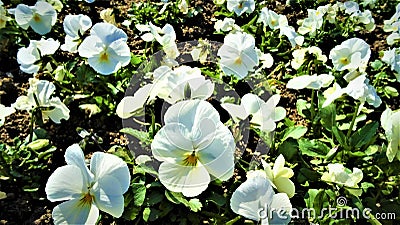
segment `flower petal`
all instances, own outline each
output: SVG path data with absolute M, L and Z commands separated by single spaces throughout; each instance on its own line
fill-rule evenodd
M 81 205 L 80 199 L 73 199 L 58 205 L 54 208 L 52 213 L 52 217 L 54 221 L 54 224 L 96 224 L 97 220 L 99 216 L 99 211 L 97 207 L 93 204 L 91 206 L 86 204 Z
M 46 185 L 45 190 L 47 197 L 47 199 L 53 202 L 56 201 L 60 201 L 67 200 L 75 198 L 79 198 L 87 189 L 86 185 L 85 180 L 81 171 L 80 168 L 74 165 L 66 165 L 56 169 L 49 178 Z
M 52 110 L 48 111 L 42 111 L 42 113 L 47 115 L 53 122 L 58 124 L 62 122 L 60 121 L 63 119 L 68 120 L 70 116 L 70 111 L 65 104 L 61 102 L 61 100 L 57 97 L 50 99 L 50 105 L 56 107 Z
M 126 119 L 136 114 L 139 110 L 143 108 L 148 98 L 153 86 L 152 84 L 146 84 L 135 92 L 134 96 L 128 96 L 124 97 L 118 105 L 116 111 L 117 115 L 123 119 Z
M 206 168 L 209 173 L 215 177 L 223 181 L 227 180 L 232 177 L 234 169 L 234 156 L 235 144 L 233 136 L 227 127 L 221 124 L 213 133 L 215 134 L 209 139 L 212 141 L 209 145 L 202 149 L 198 150 L 199 159 Z
M 244 106 L 243 105 L 239 105 L 228 103 L 222 103 L 221 106 L 223 108 L 234 118 L 238 118 L 238 119 L 242 120 L 246 119 L 249 115 Z
M 113 177 L 119 181 L 120 187 L 123 194 L 128 190 L 130 183 L 130 173 L 127 165 L 122 159 L 117 156 L 111 154 L 99 152 L 95 152 L 91 158 L 90 169 L 93 174 L 94 174 L 95 178 L 100 179 L 108 175 Z
M 163 162 L 159 168 L 159 178 L 161 182 L 165 187 L 171 191 L 176 192 L 182 192 L 183 195 L 187 197 L 192 197 L 196 196 L 200 194 L 205 190 L 206 190 L 210 181 L 210 178 L 208 173 L 204 166 L 199 162 L 196 167 L 188 166 L 182 166 L 178 164 L 174 164 L 166 162 Z
M 73 165 L 79 167 L 81 171 L 85 181 L 86 186 L 90 186 L 89 185 L 93 179 L 93 175 L 89 170 L 86 165 L 84 159 L 84 155 L 82 150 L 78 144 L 74 144 L 70 146 L 66 149 L 65 156 L 64 156 L 66 161 L 68 165 Z
M 189 132 L 182 124 L 174 123 L 167 124 L 157 132 L 151 145 L 152 153 L 155 158 L 160 161 L 167 161 L 173 164 L 177 160 L 183 160 L 186 154 L 193 151 L 193 145 L 190 139 L 187 137 Z
M 122 39 L 126 41 L 128 39 L 126 34 L 123 30 L 118 28 L 114 25 L 107 23 L 96 23 L 92 28 L 90 32 L 91 36 L 96 36 L 101 39 L 101 40 L 105 45 L 109 45 L 113 42 L 119 39 Z
M 102 44 L 101 39 L 96 36 L 87 36 L 80 45 L 78 49 L 79 54 L 80 56 L 88 58 L 93 57 L 97 55 L 102 51 L 103 51 L 104 47 L 103 42 Z
M 278 192 L 285 193 L 287 194 L 289 198 L 293 197 L 295 193 L 295 187 L 294 183 L 288 178 L 286 177 L 278 177 L 274 179 L 274 183 L 277 188 Z
M 233 211 L 234 212 L 245 217 L 256 221 L 260 221 L 260 210 L 268 210 L 272 199 L 274 195 L 274 192 L 271 185 L 269 180 L 267 178 L 260 176 L 255 176 L 248 179 L 237 188 L 232 195 L 230 202 L 230 206 Z
M 108 213 L 114 217 L 119 218 L 122 214 L 124 210 L 124 199 L 122 191 L 120 187 L 121 185 L 118 179 L 109 175 L 105 175 L 97 180 L 96 184 L 93 188 L 94 197 L 96 205 L 100 210 Z

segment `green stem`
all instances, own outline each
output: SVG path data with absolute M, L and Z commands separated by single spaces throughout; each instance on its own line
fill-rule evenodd
M 33 139 L 33 132 L 34 120 L 35 122 L 34 118 L 36 113 L 37 108 L 34 108 L 31 115 L 29 127 L 30 132 L 29 137 L 29 142 L 27 143 L 31 143 Z
M 357 119 L 357 114 L 360 106 L 360 102 L 357 102 L 356 108 L 354 113 L 352 119 L 350 126 L 347 132 L 346 138 L 349 139 L 353 129 L 355 123 L 356 117 Z

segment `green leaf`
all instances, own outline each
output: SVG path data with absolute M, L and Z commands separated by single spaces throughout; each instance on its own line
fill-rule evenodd
M 304 200 L 306 204 L 307 208 L 309 208 L 309 209 L 314 207 L 314 200 L 317 195 L 319 191 L 320 190 L 314 189 L 309 189 L 305 196 L 304 195 Z
M 143 211 L 143 219 L 146 223 L 148 221 L 151 211 L 149 207 L 146 207 Z
M 278 150 L 279 154 L 282 154 L 286 160 L 291 161 L 292 161 L 292 159 L 298 155 L 298 144 L 296 140 L 287 140 L 285 141 L 279 145 Z
M 375 134 L 379 126 L 379 123 L 376 121 L 366 125 L 360 129 L 355 132 L 350 138 L 350 144 L 352 147 L 359 148 L 368 143 L 369 143 Z
M 190 208 L 191 211 L 196 212 L 200 210 L 202 206 L 202 205 L 198 198 L 197 200 L 196 198 L 192 199 L 189 201 L 186 200 L 182 194 L 182 193 L 173 192 L 166 190 L 165 192 L 165 196 L 166 196 L 168 200 L 175 204 L 183 204 L 187 207 Z
M 227 199 L 223 196 L 213 191 L 209 197 L 208 196 L 207 201 L 209 201 L 215 203 L 216 205 L 221 207 L 222 206 L 226 204 Z
M 146 195 L 146 188 L 144 184 L 145 183 L 133 183 L 132 185 L 131 183 L 132 191 L 134 194 L 134 198 L 133 196 L 134 201 L 134 205 L 138 207 L 142 206 L 144 202 Z
M 152 142 L 151 141 L 149 134 L 147 132 L 141 131 L 131 128 L 124 128 L 119 131 L 122 133 L 124 133 L 132 136 L 136 138 L 141 142 L 146 145 L 148 145 Z
M 347 148 L 346 135 L 345 137 L 344 133 L 335 126 L 333 127 L 332 128 L 332 132 L 339 143 L 339 144 L 345 148 Z
M 160 193 L 162 192 L 155 191 L 151 191 L 153 192 L 149 192 L 149 194 L 146 199 L 146 201 L 147 205 L 152 206 L 161 202 L 164 198 L 164 194 Z
M 202 207 L 202 204 L 199 199 L 195 198 L 193 199 L 192 199 L 188 202 L 187 206 L 192 210 L 190 211 L 196 212 L 200 211 Z
M 384 65 L 383 62 L 377 59 L 377 60 L 374 61 L 370 63 L 372 64 L 370 64 L 371 66 L 374 70 L 378 70 Z
M 303 99 L 298 99 L 296 103 L 296 105 L 297 113 L 301 116 L 305 118 L 307 116 L 302 112 L 305 111 L 308 109 L 310 104 L 305 100 Z
M 396 88 L 389 86 L 385 86 L 384 89 L 385 93 L 390 96 L 392 97 L 396 97 L 399 96 L 398 90 Z
M 320 111 L 321 123 L 323 127 L 327 129 L 329 131 L 331 131 L 333 126 L 335 126 L 336 122 L 336 108 L 335 104 L 331 104 L 328 106 L 320 109 Z
M 298 140 L 299 146 L 299 148 L 302 154 L 314 157 L 325 157 L 328 153 L 330 150 L 330 148 L 325 144 L 320 141 L 316 140 L 311 140 L 311 141 L 307 139 L 300 139 Z
M 321 177 L 320 176 L 316 171 L 306 168 L 301 168 L 299 171 L 297 178 L 297 180 L 300 184 L 304 184 L 307 180 L 309 182 L 312 181 L 319 181 L 317 180 Z
M 281 141 L 285 141 L 286 139 L 290 137 L 294 139 L 298 139 L 304 135 L 307 131 L 307 127 L 301 126 L 294 126 L 292 127 L 288 127 L 290 128 L 285 129 L 285 133 Z
M 142 62 L 142 58 L 139 56 L 132 54 L 131 57 L 131 61 L 130 61 L 132 65 L 138 65 Z

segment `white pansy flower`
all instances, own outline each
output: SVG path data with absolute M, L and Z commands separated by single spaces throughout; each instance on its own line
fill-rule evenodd
M 15 15 L 15 19 L 17 23 L 21 28 L 26 29 L 30 27 L 37 33 L 41 35 L 48 34 L 51 30 L 52 26 L 56 23 L 57 17 L 57 13 L 52 5 L 44 1 L 39 1 L 33 6 L 28 6 L 24 4 L 20 4 L 14 9 L 9 10 L 10 13 Z
M 346 1 L 342 6 L 344 11 L 345 11 L 346 14 L 351 14 L 355 13 L 359 11 L 359 6 L 357 2 L 351 1 Z
M 5 105 L 0 104 L 0 127 L 3 126 L 4 122 L 5 122 L 5 118 L 14 113 L 15 111 L 14 107 L 13 106 L 9 107 L 3 106 Z
M 17 53 L 17 60 L 20 65 L 21 70 L 26 73 L 33 74 L 37 73 L 41 65 L 36 63 L 41 59 L 42 56 L 54 54 L 57 49 L 59 48 L 60 44 L 58 40 L 56 41 L 51 38 L 47 39 L 42 39 L 38 41 L 36 40 L 31 40 L 29 46 L 20 48 Z
M 117 115 L 124 119 L 141 113 L 141 110 L 147 102 L 151 101 L 158 97 L 166 101 L 171 104 L 173 104 L 181 100 L 190 99 L 199 99 L 204 100 L 208 98 L 213 94 L 214 88 L 214 83 L 206 79 L 201 73 L 200 69 L 196 67 L 192 68 L 188 66 L 181 66 L 174 69 L 173 70 L 167 66 L 162 66 L 153 71 L 153 82 L 142 87 L 132 96 L 127 96 L 117 105 Z
M 164 117 L 165 125 L 157 132 L 151 145 L 153 155 L 157 160 L 162 162 L 159 168 L 159 178 L 162 184 L 169 190 L 175 192 L 180 192 L 187 197 L 193 197 L 198 195 L 206 189 L 211 180 L 210 175 L 220 180 L 225 181 L 232 177 L 234 168 L 234 156 L 235 144 L 233 136 L 227 127 L 226 128 L 220 120 L 218 111 L 208 102 L 199 100 L 188 100 L 179 102 L 171 106 L 166 112 Z
M 324 93 L 326 100 L 322 107 L 326 107 L 338 98 L 345 94 L 350 96 L 356 100 L 360 101 L 362 105 L 366 102 L 376 108 L 380 106 L 381 102 L 382 102 L 380 98 L 377 94 L 375 88 L 369 84 L 369 81 L 364 74 L 363 74 L 350 81 L 346 88 L 342 88 L 335 82 L 334 87 L 327 89 Z
M 80 14 L 78 15 L 67 15 L 64 20 L 63 23 L 64 30 L 66 34 L 65 38 L 65 42 L 61 47 L 62 51 L 67 51 L 73 53 L 77 52 L 77 49 L 80 42 L 80 39 L 85 32 L 86 31 L 92 26 L 92 22 L 90 18 L 89 17 L 85 15 Z
M 244 120 L 250 115 L 252 115 L 250 122 L 263 131 L 268 132 L 275 130 L 276 126 L 275 122 L 283 119 L 286 115 L 286 110 L 282 107 L 277 107 L 281 96 L 277 94 L 272 96 L 265 102 L 260 98 L 256 95 L 249 93 L 241 97 L 241 104 L 239 105 L 228 103 L 224 103 L 220 105 L 235 119 Z
M 327 59 L 326 55 L 323 54 L 321 49 L 320 48 L 315 46 L 311 46 L 311 47 L 296 49 L 292 52 L 293 58 L 293 59 L 291 62 L 291 66 L 296 70 L 300 68 L 306 60 L 306 53 L 308 53 L 314 56 L 317 60 L 323 62 L 321 63 L 325 63 L 327 60 Z
M 214 28 L 217 32 L 221 32 L 221 31 L 225 32 L 230 31 L 241 31 L 241 28 L 237 25 L 235 24 L 235 20 L 227 17 L 223 19 L 225 20 L 217 20 L 215 23 Z
M 345 89 L 345 93 L 357 100 L 361 101 L 362 105 L 365 101 L 366 102 L 376 108 L 380 106 L 381 102 L 382 102 L 380 98 L 377 94 L 375 89 L 373 86 L 369 85 L 369 80 L 364 76 L 366 75 L 362 75 L 349 82 L 348 86 Z
M 49 178 L 45 188 L 47 199 L 53 202 L 68 200 L 58 205 L 53 209 L 52 216 L 55 224 L 95 224 L 99 216 L 99 210 L 103 211 L 117 218 L 121 216 L 124 210 L 124 199 L 123 194 L 128 190 L 130 183 L 130 173 L 127 164 L 120 158 L 111 154 L 100 152 L 93 153 L 90 162 L 90 169 L 87 168 L 82 150 L 77 143 L 67 148 L 65 154 L 65 158 L 67 165 L 57 168 Z
M 223 72 L 227 75 L 233 75 L 240 79 L 244 78 L 248 75 L 249 71 L 253 71 L 255 66 L 259 65 L 259 58 L 257 52 L 255 48 L 255 40 L 253 36 L 246 33 L 242 33 L 238 32 L 233 34 L 231 33 L 224 37 L 224 43 L 218 51 L 217 55 L 221 58 L 220 63 L 221 68 Z
M 280 27 L 280 36 L 284 35 L 285 36 L 287 37 L 292 47 L 293 48 L 297 46 L 301 46 L 302 45 L 304 41 L 304 37 L 298 34 L 293 27 L 290 26 Z
M 255 7 L 255 1 L 253 0 L 227 0 L 227 8 L 230 12 L 234 11 L 238 17 L 244 13 L 251 13 L 254 11 Z
M 396 72 L 396 74 L 395 74 L 398 81 L 400 82 L 400 59 L 399 48 L 395 48 L 388 50 L 384 51 L 384 54 L 382 58 L 382 61 L 386 63 L 390 66 L 392 70 Z
M 339 84 L 335 83 L 334 82 L 333 87 L 329 88 L 323 92 L 323 94 L 326 100 L 322 106 L 323 107 L 325 107 L 329 105 L 334 102 L 334 101 L 342 96 L 345 92 L 345 91 Z
M 384 24 L 383 29 L 385 32 L 395 32 L 399 30 L 400 22 L 399 24 L 400 12 L 400 2 L 398 5 L 397 3 L 395 14 L 388 20 L 384 20 Z
M 324 14 L 320 11 L 318 11 L 314 9 L 308 9 L 308 17 L 301 22 L 301 26 L 298 28 L 298 32 L 303 35 L 309 33 L 311 37 L 316 35 L 316 31 L 322 27 L 323 23 L 323 16 Z
M 328 172 L 323 173 L 321 179 L 322 180 L 328 182 L 339 184 L 340 184 L 346 187 L 349 187 L 348 191 L 353 194 L 359 197 L 362 193 L 362 189 L 356 189 L 359 188 L 358 184 L 360 183 L 363 178 L 363 173 L 360 169 L 356 168 L 353 168 L 353 172 L 343 166 L 344 165 L 339 163 L 335 163 L 333 164 L 328 164 Z
M 395 158 L 400 161 L 400 110 L 393 111 L 389 108 L 387 108 L 382 114 L 380 120 L 381 120 L 381 124 L 384 130 L 385 130 L 385 134 L 388 141 L 388 146 L 386 151 L 386 155 L 388 159 L 389 162 L 392 162 Z
M 122 30 L 111 24 L 105 23 L 97 23 L 92 27 L 90 32 L 90 36 L 86 37 L 81 44 L 78 49 L 78 50 L 80 56 L 88 58 L 88 62 L 91 67 L 97 72 L 103 75 L 108 75 L 117 72 L 120 68 L 125 66 L 129 64 L 131 58 L 129 46 L 127 44 L 127 37 L 126 33 Z
M 139 24 L 135 26 L 139 31 L 144 32 L 148 32 L 141 36 L 142 39 L 147 42 L 151 42 L 151 41 L 155 40 L 164 47 L 163 48 L 163 49 L 166 54 L 168 58 L 175 59 L 180 54 L 177 48 L 177 46 L 175 42 L 176 40 L 176 34 L 174 29 L 172 25 L 168 24 L 166 24 L 161 30 L 161 28 L 154 25 L 150 22 L 149 25 L 143 25 Z
M 270 29 L 275 30 L 281 28 L 279 27 L 283 27 L 288 26 L 288 21 L 285 15 L 281 15 L 271 10 L 270 11 L 267 7 L 263 7 L 265 8 L 262 8 L 260 14 L 259 13 L 259 18 L 257 21 L 258 23 L 262 22 L 264 26 L 268 26 Z
M 267 177 L 272 183 L 273 187 L 277 189 L 279 191 L 277 192 L 285 193 L 287 194 L 289 198 L 293 197 L 295 193 L 295 185 L 290 179 L 294 174 L 293 170 L 289 168 L 284 166 L 285 164 L 285 159 L 283 155 L 279 155 L 275 161 L 274 166 L 271 168 L 270 164 L 267 163 L 263 160 L 261 160 L 263 167 Z
M 369 46 L 364 40 L 357 38 L 352 38 L 343 42 L 339 45 L 334 47 L 330 52 L 329 57 L 332 61 L 334 68 L 339 71 L 348 70 L 354 70 L 359 69 L 360 71 L 364 71 L 368 64 L 369 59 L 371 55 L 371 51 Z
M 68 120 L 70 116 L 70 111 L 61 100 L 57 97 L 52 96 L 56 88 L 54 84 L 48 81 L 44 80 L 39 80 L 32 78 L 29 80 L 30 86 L 27 95 L 18 97 L 15 103 L 14 107 L 19 110 L 31 110 L 36 107 L 47 107 L 47 109 L 41 109 L 43 119 L 47 119 L 50 118 L 53 122 L 57 123 L 61 123 L 62 119 Z
M 330 74 L 324 74 L 318 75 L 314 74 L 316 75 L 304 75 L 297 77 L 295 77 L 288 81 L 287 86 L 287 88 L 300 90 L 305 88 L 310 89 L 318 90 L 322 88 L 323 87 L 327 87 L 331 84 L 334 79 L 334 76 Z
M 279 224 L 286 225 L 291 221 L 290 214 L 292 206 L 288 197 L 285 193 L 281 193 L 275 194 L 270 182 L 263 171 L 252 171 L 252 172 L 248 179 L 237 188 L 232 195 L 230 202 L 230 206 L 233 212 L 249 219 L 259 222 L 264 225 L 273 224 Z

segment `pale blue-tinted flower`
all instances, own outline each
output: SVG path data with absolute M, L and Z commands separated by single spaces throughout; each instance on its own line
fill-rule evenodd
M 253 0 L 227 0 L 227 9 L 231 12 L 233 11 L 239 16 L 246 12 L 246 13 L 250 13 L 254 11 L 255 7 L 255 1 Z
M 90 18 L 89 17 L 85 15 L 80 14 L 78 15 L 67 15 L 64 20 L 63 25 L 65 33 L 66 33 L 65 42 L 61 47 L 62 50 L 72 52 L 72 53 L 77 52 L 78 44 L 79 46 L 79 41 L 81 37 L 84 33 L 86 31 L 92 26 L 92 22 Z
M 232 177 L 234 169 L 234 156 L 235 144 L 233 136 L 229 130 L 220 120 L 218 111 L 208 102 L 199 100 L 189 100 L 179 102 L 171 106 L 164 115 L 165 126 L 157 132 L 151 145 L 153 155 L 157 160 L 162 162 L 159 168 L 159 179 L 164 186 L 171 191 L 176 192 L 182 192 L 183 196 L 194 197 L 206 190 L 211 179 L 210 175 L 220 180 L 225 181 Z
M 127 36 L 125 32 L 111 24 L 105 23 L 96 23 L 92 28 L 90 32 L 90 36 L 86 37 L 79 47 L 78 50 L 80 56 L 88 58 L 88 62 L 91 67 L 97 72 L 104 75 L 108 75 L 117 72 L 120 68 L 129 64 L 131 56 L 130 54 L 130 50 L 127 44 Z
M 286 225 L 291 221 L 290 214 L 292 207 L 289 198 L 286 193 L 281 193 L 275 194 L 270 181 L 266 176 L 265 171 L 249 171 L 247 180 L 238 187 L 232 195 L 230 202 L 230 207 L 235 213 L 252 220 L 259 222 L 263 225 L 271 224 L 272 225 L 277 224 Z
M 92 3 L 96 0 L 84 0 L 88 3 Z
M 259 65 L 259 58 L 257 52 L 255 48 L 255 40 L 253 36 L 249 34 L 245 33 L 238 32 L 233 34 L 231 33 L 226 36 L 224 40 L 224 43 L 218 51 L 217 56 L 221 57 L 220 64 L 221 68 L 225 74 L 229 75 L 233 75 L 240 79 L 241 79 L 247 76 L 249 71 L 253 71 L 255 66 Z
M 400 110 L 397 110 L 393 111 L 389 108 L 388 108 L 382 113 L 381 118 L 381 124 L 385 131 L 385 134 L 388 141 L 388 146 L 386 151 L 386 155 L 387 157 L 389 162 L 392 162 L 395 158 L 400 161 Z
M 45 108 L 48 107 L 48 109 L 41 109 L 43 119 L 47 119 L 50 118 L 53 122 L 57 123 L 61 123 L 62 119 L 68 120 L 70 116 L 70 111 L 62 101 L 57 97 L 52 96 L 56 88 L 54 84 L 48 81 L 31 78 L 29 81 L 30 85 L 27 95 L 18 97 L 14 105 L 15 108 L 19 110 L 25 110 L 29 111 L 36 107 L 40 106 Z
M 59 47 L 60 43 L 51 38 L 47 39 L 42 39 L 38 41 L 36 40 L 31 40 L 28 47 L 23 47 L 18 50 L 17 56 L 17 60 L 20 65 L 21 70 L 26 73 L 33 74 L 37 73 L 40 68 L 40 64 L 36 63 L 41 59 L 42 56 L 54 54 Z
M 42 35 L 46 34 L 50 32 L 52 27 L 56 23 L 57 17 L 57 13 L 55 9 L 54 9 L 52 5 L 44 1 L 39 1 L 33 6 L 28 6 L 24 4 L 19 4 L 15 9 L 8 11 L 15 15 L 15 19 L 17 23 L 21 28 L 26 29 L 30 26 L 35 32 Z
M 78 144 L 74 144 L 68 148 L 65 153 L 65 158 L 67 165 L 60 167 L 54 171 L 48 180 L 45 189 L 47 197 L 51 202 L 68 200 L 58 205 L 53 209 L 52 216 L 55 224 L 95 224 L 99 215 L 99 210 L 103 211 L 115 217 L 120 217 L 124 209 L 124 199 L 123 194 L 128 190 L 130 183 L 130 172 L 125 162 L 117 156 L 101 152 L 97 152 L 93 153 L 90 163 L 90 170 L 86 167 L 84 155 Z

